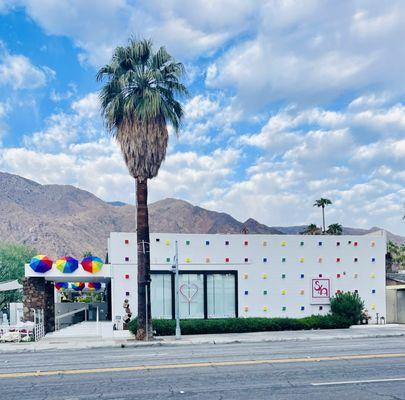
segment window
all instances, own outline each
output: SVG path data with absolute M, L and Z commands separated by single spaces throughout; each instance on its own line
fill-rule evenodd
M 208 318 L 220 318 L 235 317 L 235 276 L 232 274 L 211 274 L 207 276 L 207 314 Z
M 237 306 L 237 275 L 236 271 L 197 271 L 193 272 L 180 272 L 179 277 L 179 304 L 180 318 L 185 319 L 202 318 L 218 318 L 235 317 L 238 315 Z M 174 318 L 175 276 L 171 273 L 167 273 L 163 271 L 151 271 L 151 298 L 153 318 L 170 319 Z
M 152 274 L 151 279 L 151 305 L 153 318 L 168 319 L 172 319 L 172 293 L 171 278 L 171 274 Z
M 179 298 L 180 308 L 180 318 L 190 319 L 193 318 L 204 318 L 204 295 L 203 274 L 179 274 L 179 290 L 180 294 Z

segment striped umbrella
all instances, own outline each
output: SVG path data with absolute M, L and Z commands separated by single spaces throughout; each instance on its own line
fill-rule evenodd
M 52 267 L 53 262 L 48 256 L 44 255 L 35 255 L 31 260 L 29 265 L 34 271 L 40 273 L 44 273 L 50 270 Z
M 103 261 L 98 257 L 93 256 L 89 256 L 84 258 L 81 263 L 84 270 L 90 273 L 95 273 L 100 272 L 103 266 Z
M 72 289 L 76 291 L 82 291 L 85 287 L 85 283 L 83 282 L 73 282 L 71 285 Z
M 90 291 L 99 290 L 101 289 L 101 283 L 99 282 L 88 282 L 87 285 L 87 287 Z
M 54 287 L 55 285 L 55 289 L 57 289 L 59 291 L 66 289 L 68 289 L 69 285 L 68 282 L 55 282 Z
M 71 273 L 78 269 L 78 261 L 72 257 L 68 256 L 64 256 L 56 260 L 56 268 L 63 273 Z

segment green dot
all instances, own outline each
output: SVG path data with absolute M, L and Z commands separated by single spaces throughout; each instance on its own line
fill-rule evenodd
M 268 293 L 267 289 L 266 291 L 265 289 L 263 292 L 263 295 L 267 295 Z
M 170 258 L 166 258 L 166 262 L 170 262 Z
M 286 262 L 286 258 L 282 258 L 282 262 Z
M 286 278 L 286 274 L 282 274 L 282 279 L 285 279 Z
M 190 241 L 188 239 L 186 242 L 186 245 L 190 245 Z
M 286 307 L 284 305 L 282 308 L 282 311 L 286 311 Z

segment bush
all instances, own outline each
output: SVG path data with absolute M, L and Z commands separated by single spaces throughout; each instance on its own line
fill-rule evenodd
M 186 335 L 201 334 L 234 333 L 274 331 L 295 330 L 328 329 L 348 328 L 351 324 L 347 319 L 341 316 L 328 314 L 329 315 L 315 315 L 299 319 L 289 318 L 238 318 L 216 319 L 196 319 L 180 320 L 182 334 Z M 170 320 L 157 319 L 153 321 L 153 328 L 156 332 L 156 336 L 169 336 L 175 334 L 175 320 Z M 129 329 L 132 333 L 136 333 L 137 325 L 137 320 L 135 319 L 129 323 Z
M 332 315 L 339 316 L 346 319 L 352 323 L 350 324 L 357 324 L 361 321 L 364 308 L 364 303 L 358 294 L 359 293 L 345 292 L 343 293 L 337 293 L 330 301 L 331 311 Z

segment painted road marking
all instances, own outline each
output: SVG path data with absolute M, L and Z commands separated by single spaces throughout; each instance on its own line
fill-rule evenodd
M 371 379 L 367 380 L 347 381 L 326 382 L 312 383 L 310 384 L 313 386 L 319 386 L 338 385 L 349 385 L 353 384 L 370 383 L 394 382 L 399 381 L 405 381 L 405 378 L 386 378 L 384 379 Z
M 242 366 L 267 364 L 301 363 L 327 361 L 341 361 L 354 360 L 371 359 L 394 358 L 401 358 L 405 357 L 405 353 L 388 353 L 386 354 L 349 355 L 343 356 L 309 357 L 301 358 L 266 359 L 252 360 L 228 361 L 171 364 L 149 365 L 142 365 L 122 367 L 114 367 L 83 369 L 61 370 L 36 371 L 7 373 L 0 373 L 0 379 L 42 376 L 69 375 L 90 374 L 100 373 L 123 372 L 153 370 L 170 369 L 193 368 L 227 366 Z

